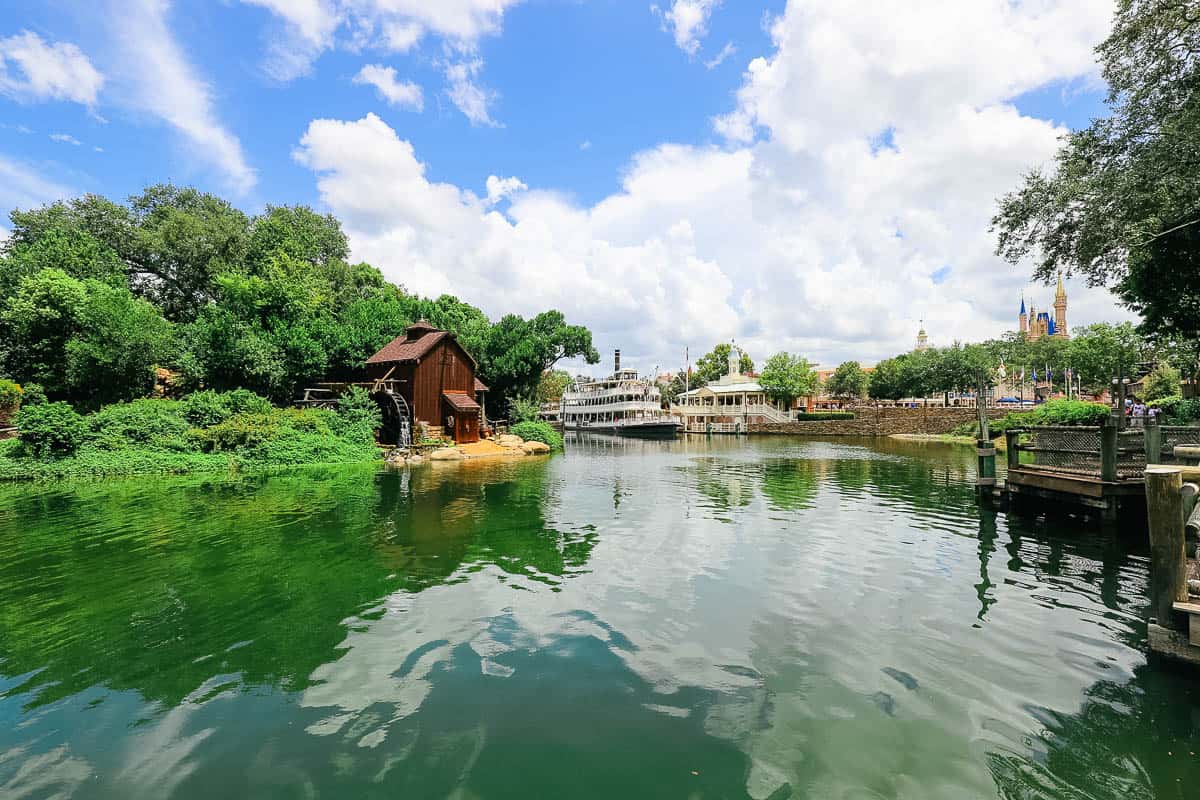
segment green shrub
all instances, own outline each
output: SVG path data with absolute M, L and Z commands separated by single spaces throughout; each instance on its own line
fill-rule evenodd
M 997 436 L 1010 429 L 1031 426 L 1101 426 L 1113 411 L 1107 404 L 1085 401 L 1057 399 L 1045 402 L 1032 410 L 1009 414 L 1003 419 L 989 424 L 990 432 Z
M 23 396 L 20 403 L 24 406 L 40 405 L 48 402 L 44 389 L 39 383 L 29 382 L 23 385 Z
M 509 401 L 508 411 L 509 410 L 510 423 L 534 422 L 538 421 L 538 417 L 540 410 L 540 404 L 534 399 L 514 398 Z
M 190 427 L 182 412 L 181 404 L 173 400 L 159 399 L 142 399 L 108 406 L 86 417 L 92 434 L 92 440 L 100 447 L 110 449 L 121 449 L 131 444 L 154 444 L 168 450 L 190 449 L 186 437 Z
M 203 390 L 189 394 L 181 400 L 183 417 L 194 427 L 203 428 L 218 424 L 228 419 L 233 413 L 226 394 L 210 390 Z
M 368 391 L 360 387 L 351 387 L 348 392 L 338 399 L 337 420 L 335 428 L 340 435 L 361 438 L 364 434 L 373 438 L 375 433 L 382 425 L 382 414 L 378 405 L 370 396 Z
M 563 450 L 563 437 L 551 426 L 545 422 L 533 421 L 525 421 L 512 426 L 510 432 L 526 441 L 537 441 L 547 444 L 554 450 Z
M 1173 425 L 1189 425 L 1200 421 L 1200 399 L 1193 398 L 1185 400 L 1181 399 L 1172 405 L 1170 410 L 1163 406 L 1159 406 L 1162 411 L 1163 423 Z
M 72 455 L 88 437 L 89 427 L 86 420 L 64 401 L 30 406 L 23 406 L 16 416 L 16 424 L 20 431 L 19 438 L 27 451 L 38 457 Z
M 0 411 L 4 411 L 13 410 L 21 404 L 24 393 L 22 386 L 13 381 L 5 379 L 0 379 Z
M 836 420 L 851 420 L 855 418 L 855 414 L 851 412 L 837 411 L 839 412 L 797 412 L 794 418 L 798 421 L 813 421 Z
M 268 399 L 245 389 L 236 389 L 222 394 L 232 414 L 250 413 L 255 414 L 266 414 L 275 408 Z

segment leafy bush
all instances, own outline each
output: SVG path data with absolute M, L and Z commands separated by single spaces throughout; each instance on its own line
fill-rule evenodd
M 21 403 L 24 393 L 24 391 L 20 384 L 10 380 L 4 379 L 0 379 L 0 411 L 10 410 L 14 409 Z
M 16 416 L 16 423 L 20 431 L 19 438 L 27 451 L 38 457 L 72 455 L 88 437 L 89 429 L 87 422 L 68 404 L 63 401 L 30 406 L 23 406 Z
M 382 414 L 378 405 L 370 396 L 368 391 L 360 387 L 351 387 L 347 393 L 339 398 L 337 410 L 337 429 L 341 435 L 360 437 L 365 434 L 373 437 L 375 431 L 382 427 Z
M 24 406 L 28 406 L 44 404 L 48 402 L 44 389 L 39 383 L 29 382 L 23 385 L 23 396 L 20 403 Z
M 218 424 L 225 421 L 233 414 L 226 393 L 222 393 L 211 390 L 201 390 L 186 396 L 181 402 L 183 416 L 193 427 L 202 428 Z
M 182 412 L 181 404 L 173 400 L 157 399 L 142 399 L 134 401 L 107 406 L 87 417 L 93 440 L 98 446 L 107 449 L 121 449 L 131 444 L 153 444 L 167 450 L 184 450 L 191 449 L 186 437 L 190 427 Z
M 514 423 L 534 422 L 538 421 L 538 417 L 540 410 L 540 406 L 536 400 L 517 397 L 509 400 L 509 411 L 510 421 Z
M 1009 414 L 1002 420 L 989 423 L 990 432 L 994 435 L 1002 434 L 1009 429 L 1031 426 L 1100 426 L 1113 412 L 1107 404 L 1093 402 L 1062 399 L 1048 401 L 1030 411 Z
M 856 418 L 854 412 L 797 412 L 794 418 L 798 421 L 848 420 Z
M 537 441 L 547 444 L 554 450 L 563 450 L 563 436 L 546 422 L 532 421 L 525 421 L 512 426 L 510 432 L 526 441 Z
M 250 413 L 255 414 L 268 414 L 275 408 L 268 399 L 246 389 L 236 389 L 222 394 L 232 414 Z
M 1184 400 L 1180 395 L 1147 402 L 1147 406 L 1156 407 L 1160 410 L 1159 420 L 1162 424 L 1175 425 L 1189 425 L 1200 421 L 1200 399 L 1192 399 Z

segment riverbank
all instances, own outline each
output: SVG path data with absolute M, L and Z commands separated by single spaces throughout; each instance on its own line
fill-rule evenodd
M 975 447 L 977 441 L 974 437 L 952 434 L 891 434 L 889 438 L 905 441 L 947 443 Z M 997 451 L 1006 451 L 1006 442 L 1003 436 L 992 440 Z
M 19 416 L 20 437 L 0 442 L 0 481 L 37 481 L 98 478 L 116 476 L 263 471 L 305 465 L 330 465 L 375 462 L 382 460 L 372 432 L 378 425 L 378 411 L 370 399 L 355 398 L 338 410 L 278 408 L 253 393 L 241 390 L 227 393 L 199 392 L 182 400 L 146 399 L 106 407 L 83 416 L 64 403 L 47 403 L 24 408 Z

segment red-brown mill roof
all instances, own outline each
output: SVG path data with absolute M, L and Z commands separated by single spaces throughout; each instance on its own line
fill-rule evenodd
M 476 377 L 474 380 L 474 391 L 477 393 L 490 391 L 489 387 Z
M 433 331 L 411 341 L 407 333 L 394 339 L 369 358 L 366 363 L 371 364 L 400 362 L 398 363 L 414 362 L 423 357 L 441 341 L 450 334 L 446 331 Z
M 465 392 L 443 392 L 443 398 L 457 411 L 479 411 L 481 406 Z

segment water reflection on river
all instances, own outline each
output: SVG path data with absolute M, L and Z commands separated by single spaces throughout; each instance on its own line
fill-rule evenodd
M 699 438 L 670 443 L 576 436 L 565 456 L 504 463 L 433 465 L 406 473 L 342 468 L 270 477 L 139 481 L 0 492 L 0 797 L 704 797 L 1115 798 L 1194 797 L 1200 782 L 1200 700 L 1190 679 L 1144 663 L 1146 555 L 1128 541 L 978 511 L 972 499 L 972 449 L 891 441 Z

